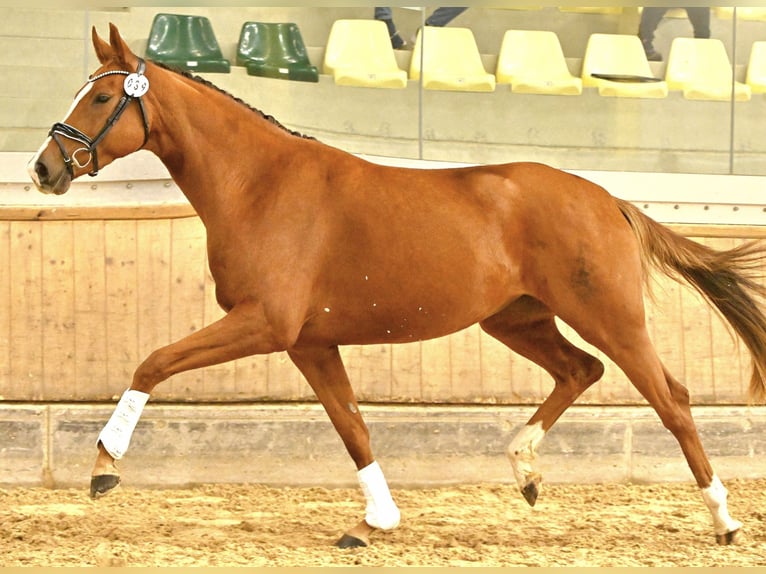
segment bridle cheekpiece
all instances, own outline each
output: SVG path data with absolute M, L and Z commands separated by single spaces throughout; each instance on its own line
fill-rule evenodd
M 82 169 L 92 162 L 93 168 L 88 175 L 93 176 L 97 175 L 99 170 L 97 146 L 118 120 L 131 101 L 136 100 L 139 105 L 142 117 L 144 130 L 144 140 L 139 149 L 147 143 L 149 136 L 149 125 L 142 97 L 149 89 L 149 80 L 144 74 L 146 67 L 145 61 L 139 57 L 136 73 L 122 70 L 110 70 L 89 78 L 88 83 L 92 83 L 104 77 L 117 74 L 126 76 L 123 85 L 124 93 L 114 110 L 97 136 L 93 139 L 78 129 L 68 124 L 60 122 L 54 124 L 49 133 L 60 149 L 70 176 L 74 177 L 73 163 L 77 168 Z M 75 150 L 70 158 L 60 138 L 63 137 L 77 142 L 85 146 Z M 87 156 L 82 162 L 77 156 L 85 152 Z

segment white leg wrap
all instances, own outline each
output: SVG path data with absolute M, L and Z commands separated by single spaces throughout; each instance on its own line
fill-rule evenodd
M 104 445 L 107 452 L 116 460 L 120 460 L 127 450 L 134 430 L 150 394 L 134 390 L 126 390 L 120 399 L 110 419 L 101 432 L 97 440 Z
M 710 486 L 706 488 L 702 489 L 702 496 L 712 515 L 714 524 L 714 530 L 717 535 L 722 535 L 737 530 L 742 527 L 742 523 L 731 518 L 727 509 L 727 491 L 717 476 L 714 475 Z
M 379 464 L 375 461 L 366 467 L 358 471 L 358 478 L 367 502 L 365 519 L 369 526 L 383 530 L 388 530 L 396 528 L 400 521 L 400 511 L 393 500 L 388 486 Z
M 508 447 L 507 452 L 513 471 L 519 487 L 523 488 L 526 484 L 530 475 L 534 474 L 533 463 L 536 458 L 536 448 L 545 436 L 545 431 L 543 430 L 542 421 L 534 424 L 525 426 L 514 438 Z

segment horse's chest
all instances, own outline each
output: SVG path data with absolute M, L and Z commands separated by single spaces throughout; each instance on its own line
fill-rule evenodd
M 272 288 L 275 283 L 281 283 L 279 277 L 282 273 L 283 267 L 269 262 L 269 258 L 255 247 L 239 243 L 234 247 L 229 247 L 222 249 L 209 248 L 208 257 L 210 271 L 216 286 L 216 298 L 219 305 L 227 312 L 237 304 L 246 300 L 268 302 L 284 290 Z
M 247 297 L 248 290 L 251 290 L 254 280 L 246 271 L 253 266 L 241 257 L 235 257 L 222 251 L 209 248 L 208 257 L 210 271 L 216 287 L 216 299 L 219 305 L 227 312 L 240 301 Z

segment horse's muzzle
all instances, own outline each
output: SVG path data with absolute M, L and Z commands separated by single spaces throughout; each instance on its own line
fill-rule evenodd
M 51 166 L 45 161 L 41 155 L 38 155 L 28 162 L 27 169 L 29 174 L 33 182 L 39 191 L 46 194 L 50 194 L 61 195 L 67 192 L 71 184 L 72 177 L 64 165 L 57 168 Z

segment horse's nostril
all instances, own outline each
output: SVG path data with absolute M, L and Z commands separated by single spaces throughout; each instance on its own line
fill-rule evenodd
M 41 161 L 37 161 L 35 165 L 35 172 L 41 182 L 47 181 L 49 173 L 47 166 Z

